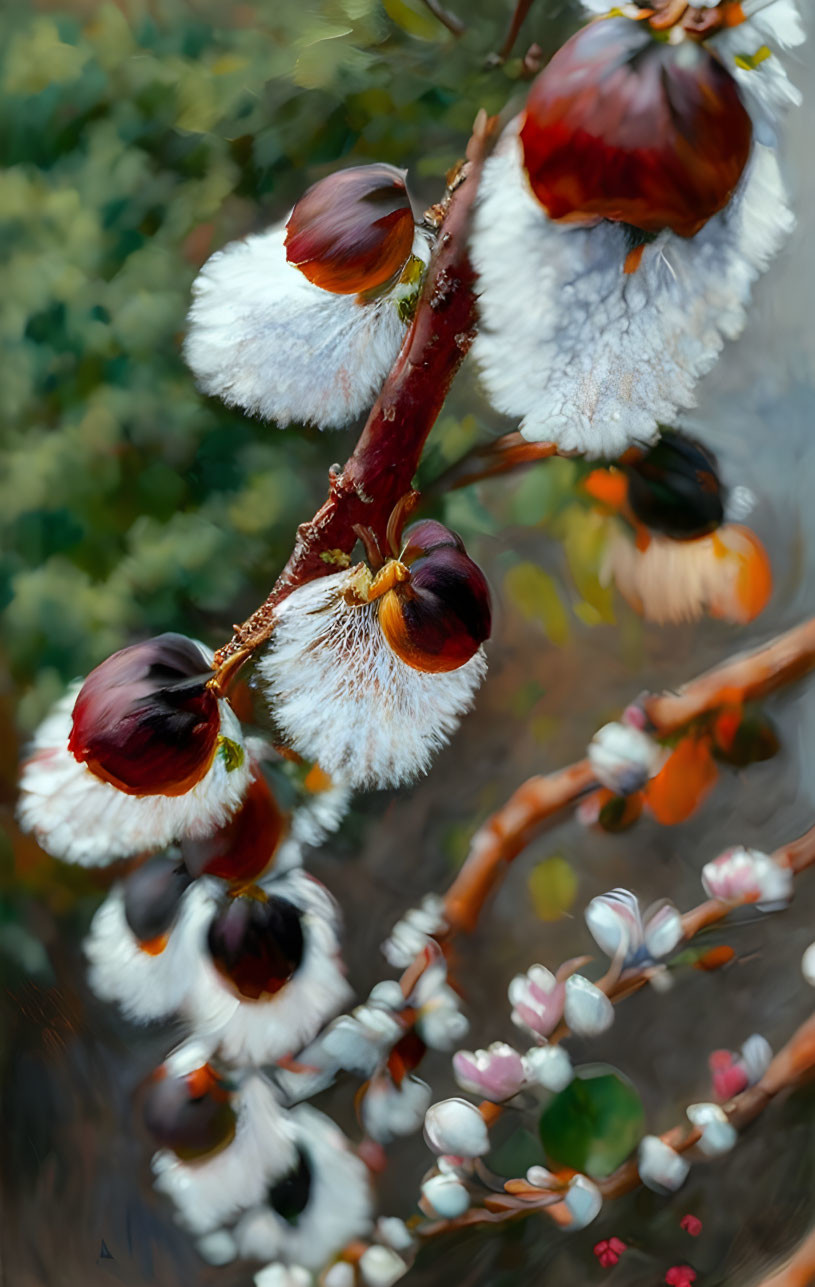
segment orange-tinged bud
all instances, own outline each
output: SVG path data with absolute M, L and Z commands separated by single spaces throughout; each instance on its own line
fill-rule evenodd
M 282 836 L 284 819 L 265 778 L 257 769 L 241 806 L 231 819 L 209 836 L 202 838 L 183 838 L 180 847 L 183 861 L 192 876 L 211 875 L 226 880 L 245 882 L 255 879 L 269 864 Z
M 531 87 L 521 131 L 524 163 L 533 192 L 553 220 L 588 223 L 604 219 L 626 223 L 653 235 L 667 228 L 689 238 L 728 203 L 746 166 L 752 142 L 752 125 L 733 77 L 706 45 L 688 39 L 676 44 L 656 39 L 646 23 L 617 16 L 588 24 L 559 50 Z
M 314 184 L 296 204 L 288 221 L 285 242 L 287 259 L 318 287 L 335 294 L 357 294 L 378 288 L 397 275 L 409 260 L 414 238 L 414 220 L 402 172 L 389 165 L 373 164 L 339 171 Z
M 712 616 L 740 624 L 748 624 L 764 609 L 772 593 L 772 571 L 768 555 L 761 541 L 750 529 L 741 525 L 731 524 L 720 529 L 712 538 L 715 556 L 725 562 L 730 575 L 721 577 L 721 587 L 716 594 L 711 596 L 710 611 Z
M 658 774 L 649 781 L 645 789 L 646 802 L 655 819 L 663 825 L 675 825 L 688 819 L 701 804 L 715 784 L 718 774 L 716 763 L 713 757 L 709 738 L 692 733 L 681 739 Z
M 180 1159 L 189 1160 L 204 1157 L 223 1148 L 234 1137 L 236 1120 L 227 1088 L 210 1065 L 206 1064 L 186 1075 L 172 1075 L 161 1069 L 151 1082 L 144 1103 L 144 1116 L 147 1127 L 160 1146 L 172 1150 Z
M 205 686 L 211 675 L 206 659 L 192 641 L 178 634 L 165 634 L 119 651 L 94 669 L 83 684 L 75 702 L 68 746 L 74 757 L 98 777 L 126 793 L 136 795 L 182 795 L 206 774 L 215 752 L 220 725 L 217 697 Z
M 388 645 L 399 658 L 414 669 L 434 673 L 456 670 L 472 658 L 491 633 L 491 610 L 489 588 L 481 570 L 465 553 L 460 538 L 435 521 L 425 521 L 408 530 L 400 560 L 409 570 L 409 579 L 399 582 L 379 600 L 379 623 Z

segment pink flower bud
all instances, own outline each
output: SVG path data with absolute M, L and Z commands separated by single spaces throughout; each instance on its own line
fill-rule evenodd
M 699 1218 L 692 1214 L 687 1214 L 680 1220 L 680 1227 L 692 1237 L 696 1237 L 700 1235 L 703 1227 L 702 1222 Z
M 668 1287 L 691 1287 L 696 1280 L 697 1276 L 695 1271 L 690 1267 L 686 1265 L 674 1266 L 667 1271 L 664 1280 Z
M 285 242 L 287 259 L 318 287 L 336 294 L 358 294 L 382 286 L 401 271 L 410 256 L 414 234 L 414 220 L 402 172 L 387 164 L 371 164 L 335 172 L 312 186 L 296 204 L 288 221 Z
M 508 995 L 512 1008 L 512 1022 L 538 1036 L 548 1036 L 558 1024 L 562 1016 L 566 993 L 565 984 L 558 982 L 550 970 L 536 963 L 523 975 L 516 976 L 509 985 Z
M 533 192 L 554 221 L 591 223 L 603 219 L 623 222 L 653 234 L 667 228 L 689 238 L 729 202 L 747 162 L 752 142 L 752 126 L 734 79 L 717 57 L 701 43 L 686 41 L 676 44 L 656 40 L 646 24 L 621 17 L 595 22 L 582 29 L 555 54 L 531 88 L 521 134 L 525 165 Z
M 761 911 L 780 910 L 791 901 L 793 890 L 793 875 L 789 868 L 780 866 L 771 856 L 757 850 L 734 846 L 703 867 L 702 884 L 709 897 L 741 903 L 756 903 Z
M 453 1057 L 453 1066 L 457 1083 L 464 1090 L 495 1102 L 506 1100 L 519 1092 L 526 1080 L 521 1056 L 508 1044 L 495 1041 L 487 1050 L 469 1051 L 458 1051 Z

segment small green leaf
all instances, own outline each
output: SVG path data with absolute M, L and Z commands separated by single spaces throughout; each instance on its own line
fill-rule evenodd
M 510 568 L 505 577 L 505 588 L 508 596 L 526 618 L 540 623 L 551 641 L 557 646 L 563 646 L 568 639 L 569 633 L 568 619 L 555 582 L 549 574 L 532 562 L 521 562 Z
M 554 855 L 538 863 L 530 872 L 527 883 L 536 915 L 543 921 L 555 921 L 561 918 L 572 908 L 577 892 L 577 878 L 569 862 L 560 855 Z
M 549 1162 L 579 1170 L 597 1180 L 607 1177 L 633 1152 L 643 1135 L 645 1119 L 643 1107 L 637 1090 L 628 1078 L 608 1065 L 596 1064 L 579 1068 L 572 1083 L 552 1099 L 539 1118 L 539 1133 Z
M 224 762 L 227 772 L 232 772 L 238 769 L 243 765 L 245 757 L 244 748 L 233 740 L 220 734 L 218 741 L 218 752 Z

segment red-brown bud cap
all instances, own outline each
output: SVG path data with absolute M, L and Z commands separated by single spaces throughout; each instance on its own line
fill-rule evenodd
M 144 1104 L 144 1118 L 146 1126 L 160 1146 L 171 1150 L 184 1161 L 200 1158 L 217 1151 L 230 1142 L 234 1135 L 236 1120 L 228 1089 L 208 1063 L 186 1075 L 170 1075 L 163 1068 L 155 1075 L 148 1088 Z
M 715 456 L 699 442 L 666 427 L 656 444 L 624 464 L 628 483 L 628 503 L 636 519 L 650 529 L 677 540 L 695 539 L 716 530 L 724 520 L 723 492 Z
M 318 287 L 335 294 L 358 294 L 380 287 L 401 271 L 410 256 L 414 237 L 414 220 L 402 172 L 386 164 L 372 164 L 335 172 L 312 186 L 296 204 L 287 223 L 285 244 L 287 259 Z
M 159 855 L 149 860 L 129 875 L 124 883 L 124 915 L 130 930 L 140 943 L 152 943 L 164 936 L 171 927 L 177 914 L 181 898 L 191 882 L 191 877 L 185 868 L 174 859 L 165 855 Z
M 202 838 L 184 838 L 180 845 L 183 861 L 191 876 L 211 875 L 226 880 L 245 882 L 253 880 L 262 873 L 269 864 L 282 836 L 284 819 L 265 778 L 257 769 L 240 808 L 228 821 L 210 836 Z
M 215 966 L 242 996 L 253 1000 L 274 994 L 284 986 L 296 971 L 304 954 L 304 940 L 299 909 L 286 899 L 271 895 L 266 901 L 245 897 L 236 897 L 217 913 L 210 925 L 207 938 L 208 950 Z
M 297 1158 L 292 1168 L 268 1189 L 267 1202 L 278 1215 L 292 1225 L 296 1224 L 309 1202 L 312 1186 L 312 1172 L 307 1156 L 302 1150 L 297 1149 Z
M 553 220 L 592 222 L 601 219 L 623 222 L 653 234 L 667 228 L 689 238 L 728 203 L 748 161 L 753 127 L 734 80 L 721 61 L 701 43 L 686 39 L 675 45 L 655 38 L 646 22 L 617 17 L 589 23 L 559 50 L 531 87 L 521 131 L 524 164 L 533 192 Z
M 77 696 L 68 746 L 72 754 L 98 777 L 133 795 L 179 795 L 185 793 L 205 775 L 215 752 L 220 724 L 217 698 L 205 685 L 211 674 L 204 656 L 192 641 L 178 634 L 165 634 L 119 651 L 91 671 Z
M 409 579 L 398 584 L 381 597 L 379 609 L 379 622 L 388 645 L 409 666 L 425 672 L 438 673 L 457 669 L 467 662 L 491 633 L 491 608 L 489 588 L 481 570 L 467 555 L 458 536 L 435 521 L 424 521 L 408 529 L 400 560 L 410 571 Z

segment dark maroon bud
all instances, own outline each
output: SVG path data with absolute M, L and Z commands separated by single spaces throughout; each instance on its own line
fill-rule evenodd
M 182 857 L 189 872 L 194 878 L 206 874 L 237 882 L 250 882 L 262 873 L 270 863 L 283 833 L 284 820 L 265 778 L 260 771 L 256 770 L 241 807 L 225 825 L 221 827 L 211 836 L 201 839 L 184 838 L 180 846 Z
M 291 1225 L 296 1225 L 309 1202 L 312 1184 L 312 1172 L 307 1158 L 304 1152 L 298 1148 L 297 1160 L 291 1170 L 271 1187 L 268 1192 L 268 1203 L 279 1216 Z
M 314 184 L 296 204 L 286 226 L 286 258 L 318 287 L 337 294 L 358 294 L 382 286 L 402 271 L 411 254 L 414 236 L 414 220 L 402 172 L 389 165 L 373 164 L 339 171 Z
M 230 1142 L 235 1133 L 236 1119 L 227 1087 L 210 1065 L 206 1064 L 185 1076 L 171 1076 L 161 1069 L 149 1085 L 144 1106 L 145 1124 L 159 1146 L 170 1149 L 183 1161 L 200 1158 L 219 1150 Z
M 124 914 L 128 925 L 135 937 L 144 945 L 162 944 L 176 917 L 182 896 L 192 880 L 186 869 L 173 858 L 160 855 L 150 859 L 130 874 L 124 882 Z
M 724 519 L 724 497 L 715 456 L 700 443 L 673 430 L 665 429 L 657 444 L 624 465 L 628 483 L 628 502 L 635 517 L 648 528 L 676 540 L 694 539 L 708 534 L 720 526 Z
M 687 38 L 676 45 L 656 38 L 646 22 L 617 17 L 592 22 L 573 36 L 553 57 L 531 87 L 521 131 L 524 164 L 533 192 L 553 220 L 589 223 L 602 219 L 623 222 L 653 235 L 667 228 L 689 238 L 729 202 L 745 168 L 752 144 L 752 125 L 735 81 L 720 60 L 704 44 Z
M 383 594 L 379 602 L 379 622 L 388 645 L 407 665 L 424 672 L 439 673 L 457 669 L 466 663 L 491 633 L 491 606 L 489 588 L 481 570 L 466 554 L 459 537 L 435 521 L 426 521 L 409 528 L 400 560 L 409 570 L 410 576 Z
M 212 673 L 196 644 L 181 635 L 168 633 L 121 650 L 95 668 L 82 685 L 73 710 L 73 724 L 68 744 L 73 755 L 98 777 L 130 795 L 183 795 L 206 774 L 215 752 L 220 725 L 217 697 L 205 686 Z
M 271 896 L 265 901 L 250 897 L 236 897 L 218 912 L 209 927 L 207 942 L 214 965 L 242 996 L 255 1000 L 261 997 L 273 995 L 285 985 L 300 965 L 305 950 L 300 910 L 283 897 Z
M 400 560 L 409 566 L 418 558 L 440 547 L 453 547 L 464 552 L 465 546 L 459 535 L 436 520 L 422 520 L 411 525 L 405 532 Z

